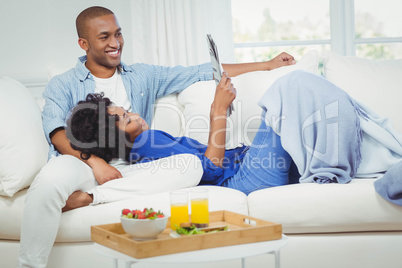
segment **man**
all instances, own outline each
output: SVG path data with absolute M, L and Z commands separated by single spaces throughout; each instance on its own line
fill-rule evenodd
M 92 197 L 83 192 L 96 182 L 101 185 L 108 181 L 123 177 L 118 168 L 95 156 L 86 159 L 81 157 L 81 152 L 72 149 L 65 133 L 65 120 L 72 107 L 85 98 L 88 93 L 104 92 L 116 105 L 139 114 L 150 125 L 152 118 L 152 105 L 156 99 L 169 94 L 180 92 L 194 82 L 213 79 L 210 63 L 188 67 L 167 67 L 136 64 L 128 66 L 121 62 L 121 55 L 124 44 L 121 28 L 113 12 L 103 7 L 90 7 L 79 13 L 76 22 L 79 46 L 86 52 L 86 56 L 80 58 L 75 68 L 53 78 L 46 87 L 43 95 L 46 101 L 42 115 L 45 134 L 50 146 L 49 161 L 38 175 L 28 191 L 21 233 L 21 245 L 18 263 L 19 267 L 45 267 L 48 256 L 55 240 L 62 212 L 87 205 L 93 202 Z M 257 63 L 237 64 L 223 64 L 223 67 L 229 76 L 234 76 L 247 72 L 261 70 L 270 70 L 295 63 L 294 58 L 286 53 L 282 53 L 270 61 Z

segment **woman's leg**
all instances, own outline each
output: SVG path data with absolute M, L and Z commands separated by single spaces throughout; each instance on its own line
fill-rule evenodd
M 328 183 L 332 182 L 345 183 L 349 182 L 356 172 L 361 160 L 360 150 L 362 137 L 359 117 L 360 111 L 348 94 L 341 89 L 324 78 L 304 71 L 295 71 L 278 79 L 266 92 L 260 100 L 259 104 L 265 112 L 265 120 L 281 138 L 282 145 L 291 156 L 296 165 L 301 176 L 299 182 L 311 182 Z
M 280 137 L 262 120 L 261 124 L 252 144 L 246 154 L 239 170 L 234 176 L 226 180 L 222 185 L 226 187 L 237 189 L 247 194 L 257 190 L 277 186 L 284 185 L 289 183 L 289 169 L 292 161 L 290 156 L 282 147 Z

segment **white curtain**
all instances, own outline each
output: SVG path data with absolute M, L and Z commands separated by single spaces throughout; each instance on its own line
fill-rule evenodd
M 133 57 L 134 62 L 138 62 L 168 66 L 182 65 L 187 66 L 204 63 L 210 60 L 206 38 L 206 34 L 211 33 L 218 47 L 219 55 L 222 63 L 234 63 L 234 52 L 232 26 L 231 7 L 230 0 L 132 0 L 131 2 Z

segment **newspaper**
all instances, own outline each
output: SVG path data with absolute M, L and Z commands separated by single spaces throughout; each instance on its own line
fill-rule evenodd
M 221 64 L 220 64 L 218 52 L 217 47 L 211 35 L 212 34 L 207 34 L 207 42 L 208 44 L 210 57 L 213 70 L 214 79 L 216 83 L 216 85 L 218 85 L 222 77 L 223 69 Z M 232 102 L 228 108 L 227 114 L 228 118 L 232 113 L 234 110 Z

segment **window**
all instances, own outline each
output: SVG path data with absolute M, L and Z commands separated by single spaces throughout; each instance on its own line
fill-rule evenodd
M 400 1 L 392 0 L 354 0 L 355 18 L 355 32 L 356 56 L 376 59 L 377 58 L 387 59 L 402 58 L 402 18 L 400 15 L 402 4 Z
M 402 54 L 402 28 L 397 26 L 402 25 L 402 17 L 398 16 L 402 4 L 395 0 L 326 0 L 306 0 L 302 1 L 294 0 L 251 0 L 247 1 L 241 0 L 232 0 L 233 29 L 236 61 L 240 62 L 268 60 L 282 51 L 286 51 L 299 58 L 309 50 L 315 49 L 320 52 L 324 50 L 331 50 L 343 55 L 355 55 L 366 58 L 385 59 L 400 58 Z

